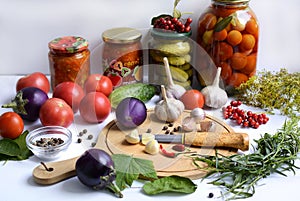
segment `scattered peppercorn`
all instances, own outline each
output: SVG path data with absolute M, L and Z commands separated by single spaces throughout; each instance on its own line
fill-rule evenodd
M 169 127 L 173 127 L 174 124 L 173 123 L 169 123 L 168 125 Z
M 57 146 L 64 143 L 64 142 L 65 141 L 60 138 L 56 138 L 52 137 L 50 138 L 41 138 L 34 143 L 34 145 L 41 147 Z
M 92 142 L 91 145 L 91 147 L 94 147 L 96 144 L 96 142 Z
M 87 133 L 87 129 L 83 129 L 82 131 L 84 135 L 85 134 Z
M 81 143 L 82 141 L 81 137 L 80 139 L 79 137 L 77 140 L 77 143 Z
M 214 194 L 213 193 L 209 193 L 208 198 L 213 198 L 214 196 Z
M 168 126 L 163 126 L 162 130 L 167 130 L 168 128 Z
M 90 134 L 89 136 L 88 134 L 88 138 L 90 141 L 93 137 L 94 136 Z

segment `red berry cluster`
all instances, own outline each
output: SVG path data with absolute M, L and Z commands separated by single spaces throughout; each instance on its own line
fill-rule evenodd
M 180 19 L 168 16 L 166 17 L 160 18 L 156 20 L 154 24 L 154 28 L 156 28 L 168 30 L 175 31 L 181 33 L 186 33 L 191 31 L 191 27 L 190 25 L 192 22 L 192 18 L 187 18 L 185 21 L 185 22 Z
M 264 113 L 258 114 L 254 113 L 251 111 L 246 111 L 239 108 L 238 107 L 243 103 L 240 101 L 231 101 L 229 105 L 223 108 L 223 114 L 225 119 L 230 119 L 234 121 L 239 125 L 243 126 L 244 127 L 251 127 L 256 129 L 259 128 L 260 125 L 265 124 L 269 121 L 269 117 Z

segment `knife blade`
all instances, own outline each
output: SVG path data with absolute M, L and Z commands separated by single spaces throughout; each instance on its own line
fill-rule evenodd
M 155 140 L 162 143 L 180 143 L 193 146 L 202 147 L 215 147 L 234 148 L 239 149 L 243 151 L 245 151 L 249 149 L 249 138 L 248 134 L 244 133 L 231 133 L 203 132 L 189 132 L 191 133 L 176 134 L 172 135 L 160 134 L 155 134 Z

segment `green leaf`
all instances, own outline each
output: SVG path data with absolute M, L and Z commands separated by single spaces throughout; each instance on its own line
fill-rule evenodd
M 26 143 L 26 136 L 28 135 L 29 131 L 27 130 L 23 132 L 22 135 L 21 134 L 18 138 L 17 137 L 14 141 L 19 145 L 21 152 L 18 157 L 19 160 L 24 160 L 28 158 L 34 154 L 27 148 Z
M 4 138 L 0 140 L 0 153 L 4 155 L 11 156 L 16 156 L 20 154 L 21 152 L 21 150 L 19 146 L 16 142 L 12 140 L 7 138 Z
M 122 154 L 113 154 L 112 158 L 114 162 L 116 171 L 116 185 L 121 189 L 119 190 L 124 190 L 127 186 L 131 186 L 134 180 L 137 180 L 141 175 L 143 178 L 150 179 L 157 179 L 156 171 L 155 170 L 152 161 L 138 158 L 135 158 L 131 156 Z
M 173 16 L 174 18 L 178 18 L 178 19 L 182 16 L 181 12 L 177 9 L 174 9 L 173 12 Z
M 231 16 L 229 16 L 222 19 L 222 20 L 217 23 L 214 29 L 215 32 L 219 32 L 226 28 L 227 26 L 231 21 L 233 17 Z
M 29 158 L 29 157 L 34 154 L 27 148 L 26 144 L 26 140 L 25 140 L 28 133 L 28 131 L 26 130 L 17 138 L 13 140 L 6 138 L 1 139 L 0 142 L 0 161 L 13 160 L 24 160 Z
M 149 195 L 153 195 L 166 192 L 171 192 L 184 193 L 189 194 L 195 192 L 197 188 L 197 185 L 195 184 L 188 178 L 177 176 L 168 176 L 170 177 L 166 177 L 155 180 L 151 182 L 146 183 L 143 187 L 144 192 Z

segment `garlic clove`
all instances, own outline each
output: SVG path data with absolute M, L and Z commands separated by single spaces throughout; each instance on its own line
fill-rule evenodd
M 193 120 L 197 123 L 199 123 L 206 118 L 206 114 L 204 110 L 201 108 L 195 108 L 191 111 L 190 116 L 191 117 L 195 119 Z
M 135 129 L 134 130 L 130 132 L 130 133 L 125 136 L 125 139 L 128 143 L 133 144 L 138 144 L 140 141 L 140 139 L 138 131 Z
M 142 144 L 145 145 L 150 141 L 155 139 L 155 138 L 154 134 L 148 133 L 143 133 L 142 136 Z
M 148 141 L 145 147 L 145 152 L 151 154 L 151 155 L 155 155 L 155 154 L 159 153 L 159 145 L 157 140 L 151 140 L 149 141 Z
M 187 132 L 196 131 L 197 129 L 197 125 L 195 121 L 192 117 L 185 117 L 183 120 L 182 125 L 182 129 Z

